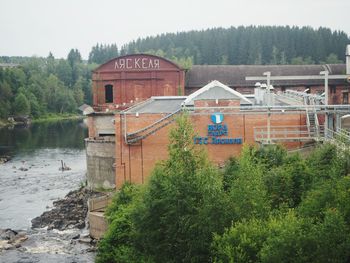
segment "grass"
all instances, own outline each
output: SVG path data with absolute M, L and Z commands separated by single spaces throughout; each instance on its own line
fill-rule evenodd
M 7 121 L 0 119 L 0 128 L 3 127 L 4 127 L 9 123 Z
M 55 114 L 49 113 L 51 114 L 47 114 L 35 119 L 32 119 L 32 123 L 39 123 L 55 121 L 71 119 L 79 119 L 84 118 L 84 116 L 75 114 L 67 113 L 59 114 Z
M 64 113 L 60 114 L 56 113 L 50 113 L 43 115 L 38 118 L 32 119 L 31 122 L 34 123 L 38 123 L 51 122 L 63 120 L 72 119 L 80 119 L 84 118 L 84 116 L 76 114 L 68 113 Z M 4 119 L 0 119 L 0 128 L 15 124 L 17 123 L 9 122 L 9 121 Z

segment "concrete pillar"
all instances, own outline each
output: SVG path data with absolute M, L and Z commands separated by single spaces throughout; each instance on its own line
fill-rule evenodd
M 114 137 L 110 137 L 109 139 L 101 139 L 97 140 L 91 139 L 85 139 L 86 148 L 87 164 L 87 179 L 88 187 L 92 189 L 97 189 L 101 188 L 108 189 L 113 189 L 116 187 L 115 176 L 115 170 L 114 166 L 115 160 L 115 144 Z
M 349 75 L 350 75 L 350 45 L 347 45 L 346 50 L 346 74 Z

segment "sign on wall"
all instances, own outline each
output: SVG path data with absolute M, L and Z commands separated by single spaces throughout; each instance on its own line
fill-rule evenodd
M 155 58 L 147 58 L 135 57 L 133 58 L 121 58 L 116 60 L 115 63 L 114 68 L 117 69 L 159 69 L 160 67 L 160 60 Z
M 212 144 L 242 144 L 242 138 L 230 138 L 225 136 L 228 136 L 228 128 L 227 126 L 224 122 L 223 124 L 224 116 L 222 113 L 215 113 L 210 116 L 210 117 L 212 124 L 208 124 L 207 129 L 207 136 L 203 137 L 198 136 L 194 138 L 194 144 L 205 144 L 203 145 Z

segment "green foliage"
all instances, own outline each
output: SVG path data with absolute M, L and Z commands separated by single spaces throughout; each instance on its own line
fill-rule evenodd
M 229 194 L 230 200 L 233 204 L 233 207 L 237 221 L 238 220 L 253 218 L 263 218 L 267 216 L 270 208 L 266 187 L 263 180 L 263 175 L 264 167 L 258 162 L 256 162 L 256 152 L 252 148 L 245 146 L 242 151 L 239 161 L 239 168 L 234 180 L 233 179 Z
M 19 93 L 16 97 L 13 105 L 15 112 L 18 115 L 29 115 L 30 111 L 30 104 L 28 100 L 24 94 L 23 93 Z
M 286 207 L 293 208 L 298 206 L 304 193 L 310 189 L 312 181 L 311 174 L 304 160 L 298 155 L 293 155 L 285 158 L 284 163 L 277 167 L 275 167 L 265 174 L 264 178 L 265 184 L 268 190 L 272 208 L 281 208 Z
M 11 115 L 18 115 L 27 114 L 35 118 L 39 118 L 47 114 L 56 113 L 72 113 L 77 111 L 77 107 L 84 103 L 91 103 L 91 70 L 98 65 L 92 64 L 87 65 L 82 62 L 81 55 L 77 49 L 72 49 L 67 56 L 67 60 L 63 59 L 56 60 L 51 52 L 47 58 L 41 58 L 33 57 L 29 58 L 21 57 L 14 57 L 3 59 L 6 62 L 19 63 L 20 65 L 14 68 L 0 68 L 0 118 L 6 119 Z M 29 103 L 29 107 L 22 96 L 20 104 L 16 99 L 22 93 Z
M 96 46 L 93 46 L 91 52 L 90 50 L 88 62 L 91 63 L 101 64 L 106 62 L 111 59 L 119 56 L 119 53 L 118 48 L 116 44 L 106 45 L 98 44 L 97 42 Z
M 211 165 L 205 153 L 195 146 L 192 139 L 194 135 L 189 118 L 184 114 L 177 119 L 177 127 L 170 132 L 169 159 L 157 164 L 148 183 L 141 188 L 126 183 L 117 195 L 106 213 L 110 228 L 99 245 L 97 262 L 348 262 L 350 258 L 350 178 L 347 174 L 348 151 L 340 151 L 327 144 L 320 146 L 306 159 L 297 154 L 289 154 L 279 145 L 259 148 L 244 146 L 241 155 L 237 158 L 230 158 L 221 173 Z
M 285 214 L 271 217 L 267 220 L 259 220 L 253 219 L 235 224 L 222 235 L 215 235 L 212 248 L 214 262 L 264 262 L 268 263 L 273 262 L 340 262 L 346 262 L 350 254 L 349 250 L 350 240 L 347 234 L 349 230 L 342 217 L 338 212 L 329 210 L 326 214 L 324 221 L 314 224 L 310 218 L 303 218 L 297 217 L 293 211 L 289 211 Z
M 337 55 L 333 53 L 330 53 L 326 58 L 326 60 L 321 64 L 336 64 L 343 63 L 343 61 L 339 59 Z
M 231 159 L 224 173 L 234 174 L 230 179 L 230 189 L 246 187 L 252 191 L 255 198 L 258 194 L 250 185 L 249 179 L 243 186 L 234 184 L 242 170 L 242 160 L 246 159 L 246 167 L 251 165 L 261 172 L 266 188 L 266 195 L 270 201 L 271 208 L 268 212 L 269 218 L 261 217 L 262 213 L 247 202 L 251 197 L 245 192 L 236 195 L 236 200 L 243 196 L 239 203 L 251 212 L 244 211 L 243 221 L 241 217 L 222 235 L 216 234 L 212 246 L 212 254 L 215 262 L 347 262 L 350 257 L 349 249 L 350 245 L 349 233 L 350 219 L 350 177 L 345 176 L 348 172 L 347 168 L 348 152 L 338 150 L 332 145 L 326 144 L 318 147 L 308 158 L 303 159 L 298 155 L 287 155 L 284 150 L 274 146 L 267 148 L 245 148 L 239 159 Z M 287 208 L 295 208 L 295 212 Z M 255 181 L 254 186 L 259 185 Z
M 339 211 L 344 217 L 346 222 L 350 227 L 350 178 L 347 176 L 336 180 L 328 180 L 322 183 L 320 183 L 314 188 L 308 192 L 305 198 L 300 205 L 299 210 L 300 214 L 304 216 L 308 216 L 319 220 L 324 218 L 324 214 L 325 214 L 327 210 L 331 209 Z
M 213 232 L 222 232 L 224 227 L 229 224 L 225 209 L 225 200 L 222 189 L 221 181 L 218 172 L 208 161 L 207 157 L 196 149 L 193 144 L 193 131 L 189 118 L 185 115 L 181 115 L 177 120 L 177 128 L 172 130 L 170 134 L 169 159 L 163 163 L 158 164 L 152 175 L 147 188 L 143 197 L 143 201 L 136 214 L 136 225 L 139 232 L 139 242 L 143 245 L 146 252 L 153 257 L 156 262 L 208 262 L 210 257 L 209 249 Z
M 285 148 L 283 146 L 279 145 L 269 145 L 262 147 L 257 150 L 256 149 L 251 147 L 250 151 L 253 156 L 251 157 L 255 158 L 251 161 L 262 164 L 268 170 L 274 167 L 276 167 L 282 165 L 287 157 L 287 152 Z
M 346 155 L 342 155 L 335 145 L 329 144 L 325 144 L 313 151 L 307 161 L 307 164 L 311 171 L 314 176 L 312 180 L 316 183 L 323 180 L 327 179 L 336 178 L 347 175 L 349 171 L 347 168 L 347 160 Z
M 349 41 L 349 37 L 345 32 L 339 31 L 332 31 L 327 28 L 322 28 L 314 29 L 310 27 L 268 26 L 238 26 L 240 27 L 220 28 L 214 28 L 205 30 L 173 33 L 168 33 L 136 40 L 129 43 L 121 48 L 120 53 L 123 55 L 135 53 L 146 53 L 158 54 L 173 60 L 178 60 L 191 58 L 193 64 L 206 64 L 210 65 L 221 64 L 225 65 L 228 64 L 236 65 L 243 64 L 312 64 L 324 62 L 331 63 L 339 63 L 340 59 L 344 58 L 344 50 Z M 93 49 L 90 53 L 92 57 L 101 46 L 93 47 Z M 96 63 L 106 62 L 103 60 Z
M 116 195 L 114 196 L 113 201 L 106 212 L 106 216 L 109 223 L 108 231 L 105 234 L 103 238 L 98 244 L 98 252 L 96 258 L 96 263 L 104 263 L 135 262 L 133 263 L 151 262 L 151 260 L 144 257 L 142 255 L 135 247 L 135 237 L 136 233 L 134 224 L 132 220 L 132 213 L 134 209 L 134 202 L 136 202 L 140 193 L 140 187 L 126 183 Z
M 225 233 L 221 235 L 215 234 L 214 239 L 212 245 L 212 251 L 213 261 L 218 263 L 229 262 L 241 263 L 255 262 L 259 262 L 259 253 L 268 235 L 268 232 L 265 221 L 254 219 L 249 220 L 251 221 L 245 221 L 239 222 L 225 231 Z

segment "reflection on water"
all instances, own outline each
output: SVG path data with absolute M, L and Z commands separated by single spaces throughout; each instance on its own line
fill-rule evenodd
M 7 128 L 0 130 L 0 148 L 3 154 L 11 155 L 12 159 L 8 162 L 4 164 L 0 164 L 0 228 L 28 229 L 31 225 L 30 220 L 51 207 L 54 200 L 64 197 L 71 190 L 76 189 L 85 181 L 86 165 L 86 159 L 84 147 L 84 139 L 86 136 L 87 130 L 82 120 L 76 121 L 65 121 L 37 124 L 32 125 L 30 128 L 19 128 L 9 129 Z M 60 164 L 62 159 L 72 170 L 63 172 L 59 171 Z
M 0 129 L 0 154 L 15 153 L 25 150 L 33 150 L 47 148 L 55 149 L 55 148 L 84 149 L 84 138 L 87 137 L 87 130 L 83 120 L 64 120 L 66 121 L 50 122 L 31 125 L 29 128 L 23 128 L 17 127 Z

